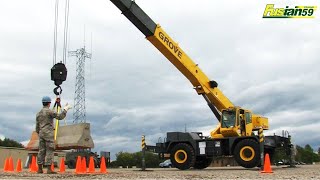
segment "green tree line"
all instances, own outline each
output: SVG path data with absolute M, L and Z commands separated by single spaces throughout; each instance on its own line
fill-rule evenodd
M 23 148 L 24 146 L 20 143 L 14 140 L 8 138 L 4 138 L 4 140 L 0 139 L 0 146 L 9 147 L 16 147 Z
M 111 162 L 110 166 L 113 167 L 117 167 L 121 166 L 123 167 L 127 167 L 131 168 L 133 166 L 140 168 L 142 164 L 142 153 L 141 151 L 139 152 L 132 153 L 126 152 L 120 152 L 116 154 L 116 161 Z M 150 152 L 145 152 L 145 159 L 146 167 L 149 168 L 154 168 L 159 167 L 160 160 L 158 154 L 157 154 Z
M 314 153 L 314 151 L 312 147 L 311 147 L 308 143 L 304 148 L 300 146 L 296 146 L 297 152 L 295 159 L 298 162 L 303 162 L 309 164 L 313 163 L 314 162 L 320 162 L 320 158 L 319 153 Z
M 320 148 L 318 149 L 318 153 L 315 153 L 312 147 L 308 144 L 304 147 L 297 145 L 296 148 L 296 153 L 295 160 L 296 162 L 300 162 L 308 164 L 312 164 L 314 162 L 320 162 Z M 281 161 L 289 161 L 289 158 L 283 148 L 278 148 L 275 153 L 272 161 L 275 163 Z

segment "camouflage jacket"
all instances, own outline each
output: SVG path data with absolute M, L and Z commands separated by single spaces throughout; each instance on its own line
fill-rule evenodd
M 61 120 L 65 118 L 67 112 L 64 110 L 59 114 L 56 112 L 50 109 L 48 108 L 50 107 L 44 107 L 37 113 L 36 118 L 36 131 L 39 135 L 39 137 L 43 138 L 48 141 L 53 141 L 54 139 L 54 118 Z

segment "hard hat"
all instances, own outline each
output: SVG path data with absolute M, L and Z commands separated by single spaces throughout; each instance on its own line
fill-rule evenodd
M 51 104 L 51 98 L 48 96 L 44 96 L 42 99 L 43 104 L 45 102 L 50 102 Z

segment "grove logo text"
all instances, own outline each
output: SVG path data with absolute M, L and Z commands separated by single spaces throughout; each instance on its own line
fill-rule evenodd
M 316 11 L 317 7 L 318 6 L 296 6 L 293 8 L 289 8 L 291 7 L 287 6 L 284 8 L 274 8 L 274 4 L 267 4 L 263 14 L 263 18 L 314 18 L 314 12 Z

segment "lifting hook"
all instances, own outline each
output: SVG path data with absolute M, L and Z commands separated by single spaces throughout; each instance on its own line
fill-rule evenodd
M 54 94 L 58 96 L 62 93 L 62 89 L 61 86 L 56 86 L 58 87 L 54 88 L 53 93 L 54 91 Z M 59 90 L 59 91 L 58 92 L 58 90 Z

